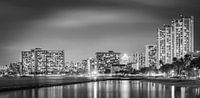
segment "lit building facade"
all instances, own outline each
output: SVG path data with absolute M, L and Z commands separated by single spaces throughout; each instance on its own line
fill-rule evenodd
M 35 66 L 34 62 L 33 53 L 30 51 L 22 51 L 22 64 L 23 68 L 22 71 L 24 74 L 33 73 L 35 72 Z
M 100 70 L 100 72 L 104 71 L 106 69 L 111 69 L 112 65 L 116 65 L 120 63 L 120 53 L 117 53 L 113 51 L 109 51 L 107 52 L 96 52 L 97 66 L 98 70 Z
M 139 53 L 135 53 L 134 55 L 133 53 L 133 62 L 132 67 L 133 69 L 137 69 L 138 71 L 139 67 L 139 60 L 140 60 L 139 56 L 140 54 Z
M 142 68 L 145 67 L 145 57 L 144 53 L 136 53 L 134 54 L 133 55 L 133 60 L 132 64 L 133 62 L 132 68 L 137 70 Z
M 96 70 L 97 70 L 97 60 L 94 58 L 89 58 L 85 60 L 82 60 L 82 63 L 85 68 L 85 71 L 88 73 L 90 73 Z
M 167 25 L 165 25 L 161 28 L 158 29 L 158 39 L 157 43 L 158 47 L 158 62 L 159 64 L 161 60 L 163 64 L 170 63 L 172 63 L 173 57 L 180 58 L 187 54 L 191 52 L 194 52 L 194 18 L 193 16 L 189 17 L 184 17 L 182 15 L 180 19 L 173 20 L 171 26 Z
M 140 53 L 139 56 L 139 69 L 143 68 L 144 66 L 145 68 L 145 54 L 144 53 Z
M 61 71 L 65 65 L 65 62 L 64 64 L 65 60 L 64 56 L 65 58 L 64 50 L 48 50 L 46 51 L 47 55 L 46 53 L 46 58 L 47 72 L 50 73 L 54 73 L 55 74 Z M 41 61 L 44 62 L 46 61 Z
M 9 68 L 8 68 L 10 72 L 15 73 L 13 74 L 21 75 L 22 73 L 22 63 L 20 62 L 16 62 L 14 63 L 10 63 Z
M 22 61 L 23 69 L 23 73 L 27 74 L 31 74 L 35 73 L 42 74 L 46 73 L 47 74 L 51 74 L 58 73 L 64 66 L 64 51 L 62 50 L 43 50 L 40 48 L 34 48 L 36 49 L 31 49 L 31 51 L 22 51 Z
M 172 53 L 173 47 L 173 40 L 172 40 L 173 38 L 172 27 L 167 25 L 162 26 L 164 27 L 158 29 L 158 45 L 157 43 L 158 47 L 158 64 L 161 60 L 163 64 L 167 63 L 171 63 L 174 56 L 173 55 L 173 51 Z
M 86 60 L 82 60 L 82 63 L 81 63 L 83 67 L 86 72 L 88 71 L 88 63 L 87 58 Z
M 174 34 L 174 57 L 181 58 L 179 57 L 184 57 L 184 55 L 190 52 L 194 52 L 194 18 L 193 16 L 189 17 L 184 17 L 182 15 L 180 19 L 175 19 L 177 20 L 172 21 L 172 31 Z
M 155 67 L 157 64 L 157 45 L 145 45 L 145 67 L 149 67 L 154 65 Z

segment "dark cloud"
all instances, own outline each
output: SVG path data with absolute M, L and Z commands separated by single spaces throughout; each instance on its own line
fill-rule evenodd
M 105 51 L 113 49 L 114 50 L 124 52 L 134 52 L 141 49 L 143 45 L 155 42 L 156 38 L 156 28 L 165 24 L 170 24 L 171 18 L 178 18 L 179 14 L 190 16 L 195 16 L 195 49 L 200 50 L 199 42 L 200 42 L 199 38 L 200 24 L 200 4 L 199 0 L 1 0 L 0 4 L 0 60 L 1 64 L 7 64 L 11 61 L 19 61 L 20 55 L 20 50 L 29 49 L 37 47 L 42 47 L 48 49 L 64 49 L 68 60 L 79 60 L 88 57 L 93 56 L 96 51 Z

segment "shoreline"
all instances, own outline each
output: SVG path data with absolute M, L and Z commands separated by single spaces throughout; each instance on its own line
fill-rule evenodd
M 8 78 L 0 78 L 0 92 L 4 92 L 18 90 L 31 89 L 35 89 L 39 88 L 56 86 L 69 85 L 84 83 L 93 82 L 103 81 L 116 80 L 128 80 L 133 81 L 137 80 L 147 82 L 161 83 L 161 84 L 178 86 L 187 87 L 200 87 L 200 80 L 196 80 L 180 79 L 159 79 L 143 77 L 132 76 L 130 77 L 93 77 L 26 77 Z M 15 82 L 12 82 L 13 81 Z
M 171 86 L 184 87 L 200 87 L 200 80 L 196 80 L 186 79 L 144 79 L 140 81 L 152 82 L 157 83 L 158 83 Z

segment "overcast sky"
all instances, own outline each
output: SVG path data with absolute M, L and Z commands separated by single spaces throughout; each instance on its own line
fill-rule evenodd
M 0 65 L 8 64 L 11 62 L 20 61 L 21 53 L 22 50 L 29 50 L 38 47 L 46 49 L 58 49 L 65 50 L 66 60 L 69 61 L 79 61 L 86 58 L 95 56 L 95 52 L 112 50 L 123 53 L 132 53 L 144 50 L 144 45 L 148 44 L 152 44 L 156 42 L 157 28 L 163 26 L 163 24 L 169 24 L 173 18 L 178 18 L 180 14 L 188 16 L 195 16 L 195 50 L 200 50 L 200 11 L 200 0 L 1 0 L 0 3 Z

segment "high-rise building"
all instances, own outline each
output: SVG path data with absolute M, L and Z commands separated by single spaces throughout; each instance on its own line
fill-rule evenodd
M 26 74 L 30 74 L 37 73 L 42 74 L 47 73 L 45 74 L 52 73 L 50 74 L 54 73 L 58 73 L 64 66 L 64 51 L 62 50 L 43 50 L 40 48 L 34 48 L 36 49 L 31 49 L 31 51 L 22 51 L 22 58 L 23 72 Z
M 113 51 L 110 51 L 106 52 L 96 52 L 97 65 L 98 69 L 98 70 L 103 71 L 106 69 L 111 69 L 112 65 L 116 65 L 120 63 L 120 53 L 117 53 Z
M 194 52 L 194 18 L 193 16 L 189 17 L 181 16 L 181 18 L 179 19 L 173 20 L 172 23 L 172 31 L 174 34 L 174 47 L 173 49 L 174 53 L 174 57 L 181 58 L 179 57 L 184 57 L 184 55 L 190 52 Z
M 161 62 L 164 64 L 168 63 L 172 63 L 173 57 L 179 58 L 184 57 L 187 53 L 194 52 L 194 20 L 193 16 L 189 17 L 184 17 L 182 15 L 180 19 L 173 20 L 171 26 L 167 25 L 165 25 L 161 28 L 158 29 L 158 39 L 157 43 L 158 47 L 158 62 L 161 63 Z
M 145 55 L 145 67 L 156 66 L 157 64 L 157 45 L 153 45 L 149 44 L 150 45 L 145 45 L 145 52 L 146 50 Z
M 173 52 L 172 54 L 173 44 L 172 35 L 173 35 L 172 31 L 172 27 L 167 25 L 162 26 L 164 27 L 158 29 L 158 42 L 157 40 L 158 44 L 157 42 L 158 46 L 158 62 L 162 61 L 162 63 L 171 63 L 173 58 Z
M 64 50 L 48 50 L 46 51 L 47 55 L 46 53 L 46 58 L 47 72 L 50 73 L 57 73 L 61 71 L 65 64 L 65 60 L 64 55 L 65 57 Z
M 33 56 L 34 56 L 31 51 L 22 51 L 22 71 L 24 74 L 33 73 L 35 72 L 35 67 L 34 60 Z

